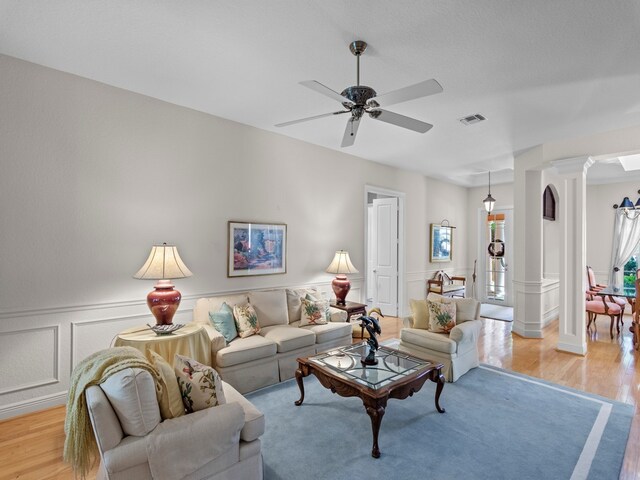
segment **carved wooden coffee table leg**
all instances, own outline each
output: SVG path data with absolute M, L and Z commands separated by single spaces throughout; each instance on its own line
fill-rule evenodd
M 295 373 L 295 377 L 301 393 L 300 399 L 294 402 L 296 406 L 300 406 L 303 403 L 304 399 L 304 392 L 303 377 L 305 376 L 301 368 L 297 369 Z
M 439 413 L 445 413 L 445 409 L 440 406 L 439 401 L 440 396 L 444 387 L 445 382 L 445 378 L 441 370 L 433 370 L 430 377 L 433 382 L 437 383 L 436 389 L 435 402 L 436 408 Z
M 366 410 L 371 420 L 373 438 L 372 457 L 376 458 L 380 458 L 380 451 L 378 441 L 379 432 L 383 416 L 384 416 L 386 403 L 386 398 L 384 401 L 380 401 L 377 403 L 364 402 Z

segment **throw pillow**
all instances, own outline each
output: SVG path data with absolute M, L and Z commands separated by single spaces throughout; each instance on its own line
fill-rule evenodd
M 455 303 L 443 303 L 428 301 L 427 303 L 429 311 L 429 320 L 430 330 L 436 333 L 449 333 L 456 324 L 456 307 Z
M 317 325 L 325 324 L 330 320 L 329 301 L 327 300 L 315 300 L 308 293 L 306 297 L 301 299 L 301 303 L 302 307 L 301 312 L 301 321 L 300 326 Z
M 178 417 L 185 414 L 185 408 L 182 399 L 181 393 L 173 367 L 159 354 L 151 350 L 147 350 L 147 356 L 149 360 L 160 373 L 160 382 L 162 386 L 162 390 L 159 401 L 161 415 L 163 420 Z
M 210 321 L 215 329 L 222 334 L 227 342 L 231 342 L 238 335 L 236 328 L 233 310 L 225 301 L 217 312 L 209 312 Z
M 175 359 L 175 372 L 180 390 L 185 409 L 189 413 L 224 404 L 226 403 L 221 380 L 218 373 L 211 367 L 202 364 L 189 358 L 176 354 Z
M 243 305 L 235 305 L 233 308 L 233 313 L 238 334 L 241 338 L 245 338 L 260 332 L 260 327 L 257 315 L 253 307 L 249 304 Z
M 289 323 L 293 323 L 301 319 L 301 298 L 305 297 L 306 294 L 309 294 L 319 299 L 320 299 L 320 294 L 315 289 L 302 288 L 298 289 L 286 289 L 287 303 Z
M 413 320 L 413 328 L 422 329 L 429 330 L 429 311 L 426 300 L 417 300 L 411 299 L 410 304 Z

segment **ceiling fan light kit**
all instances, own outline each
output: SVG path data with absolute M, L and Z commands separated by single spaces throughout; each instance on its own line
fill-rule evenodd
M 380 108 L 435 94 L 442 92 L 442 88 L 436 80 L 431 79 L 378 96 L 377 92 L 373 88 L 360 84 L 360 56 L 366 51 L 367 43 L 361 40 L 350 42 L 349 47 L 352 54 L 357 58 L 356 86 L 349 86 L 339 93 L 314 80 L 300 82 L 300 84 L 341 103 L 346 110 L 327 113 L 274 125 L 279 128 L 299 123 L 335 115 L 350 113 L 351 117 L 347 121 L 341 147 L 348 147 L 354 144 L 361 118 L 367 113 L 372 119 L 391 124 L 420 133 L 425 133 L 434 125 Z

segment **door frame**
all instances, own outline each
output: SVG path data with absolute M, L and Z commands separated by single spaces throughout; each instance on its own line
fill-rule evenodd
M 478 279 L 482 275 L 483 280 L 486 273 L 486 263 L 485 250 L 483 246 L 485 235 L 485 222 L 487 214 L 484 208 L 478 208 L 477 250 L 478 270 L 483 269 L 477 277 Z M 480 285 L 476 282 L 476 290 L 477 300 L 483 303 L 488 303 L 513 307 L 515 301 L 514 296 L 512 270 L 508 284 L 504 286 L 509 292 L 506 296 L 505 302 L 501 303 L 494 303 L 486 299 L 484 292 L 481 295 L 479 289 Z M 493 212 L 511 210 L 511 221 L 512 243 L 515 230 L 513 225 L 515 220 L 514 217 L 515 210 L 513 206 L 495 207 Z M 513 242 L 510 249 L 511 251 L 510 265 L 514 263 L 513 252 Z M 484 280 L 481 281 L 484 289 Z
M 365 184 L 364 195 L 364 259 L 365 264 L 363 285 L 364 287 L 364 301 L 366 304 L 367 293 L 369 246 L 368 235 L 369 231 L 368 208 L 368 194 L 372 193 L 390 196 L 398 198 L 398 241 L 397 245 L 398 261 L 398 316 L 402 317 L 406 316 L 406 303 L 405 294 L 406 290 L 405 265 L 405 194 L 406 193 L 368 184 Z

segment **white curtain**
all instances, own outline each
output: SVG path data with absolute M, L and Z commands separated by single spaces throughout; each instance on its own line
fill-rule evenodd
M 637 247 L 640 242 L 640 218 L 627 218 L 622 210 L 617 210 L 615 214 L 613 242 L 611 260 L 611 268 L 609 276 L 609 285 L 617 285 L 619 286 L 623 284 L 624 266 L 636 250 Z

